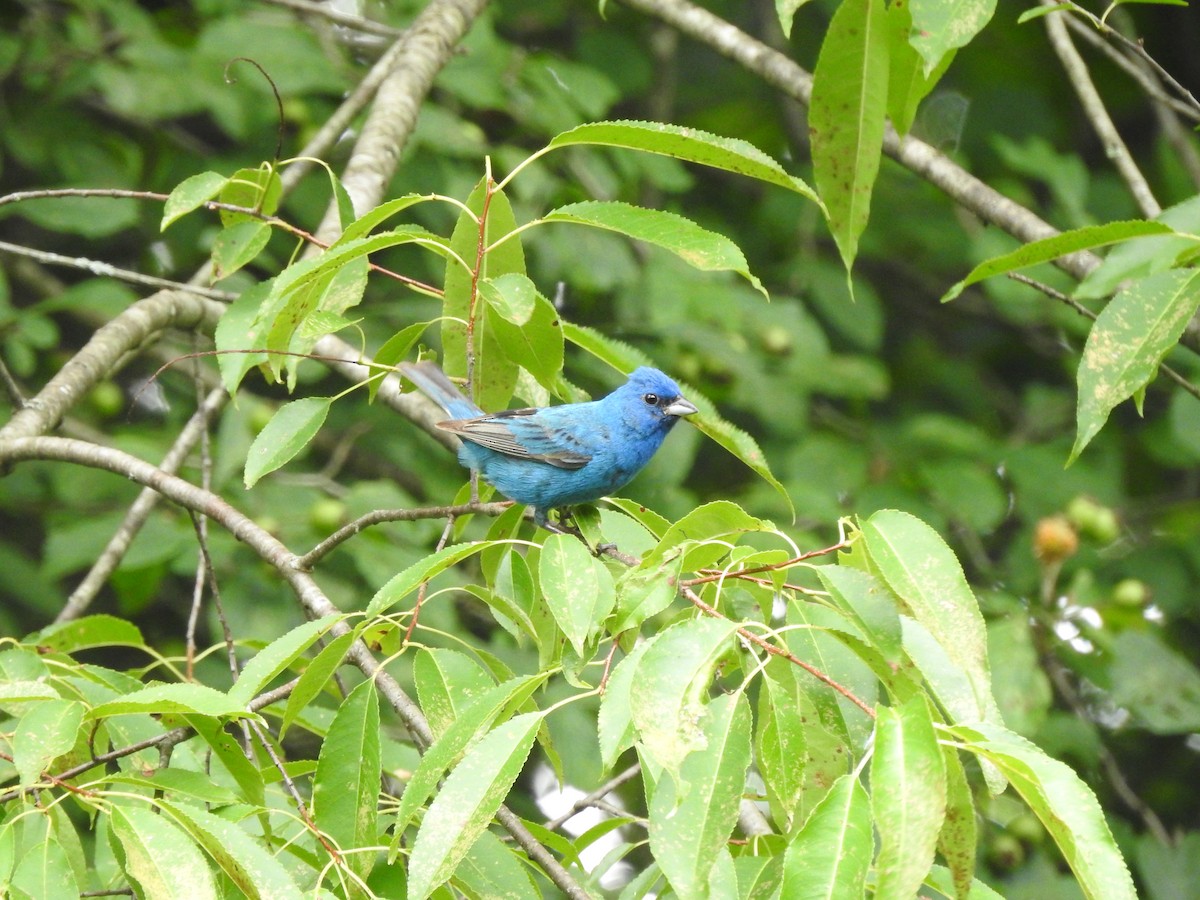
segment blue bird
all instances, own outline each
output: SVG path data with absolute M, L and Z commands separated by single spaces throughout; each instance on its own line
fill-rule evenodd
M 679 418 L 697 413 L 697 407 L 682 396 L 676 383 L 657 369 L 642 367 L 634 371 L 625 384 L 598 401 L 539 408 L 514 409 L 488 415 L 462 393 L 434 362 L 402 363 L 399 371 L 452 417 L 436 427 L 457 435 L 462 441 L 458 456 L 461 465 L 477 472 L 505 497 L 533 508 L 535 523 L 549 530 L 560 530 L 548 522 L 547 511 L 596 500 L 623 487 L 647 464 Z

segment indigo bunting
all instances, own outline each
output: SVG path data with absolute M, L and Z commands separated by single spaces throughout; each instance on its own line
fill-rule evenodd
M 549 530 L 559 530 L 548 523 L 547 512 L 594 500 L 624 486 L 648 463 L 678 419 L 698 412 L 669 377 L 654 368 L 642 367 L 633 372 L 626 383 L 600 400 L 545 408 L 512 409 L 488 415 L 464 396 L 434 362 L 402 363 L 399 371 L 453 418 L 436 425 L 463 440 L 457 457 L 462 465 L 477 472 L 505 497 L 533 508 L 535 523 Z

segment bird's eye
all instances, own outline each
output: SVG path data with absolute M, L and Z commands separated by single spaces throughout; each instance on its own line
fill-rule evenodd
M 659 402 L 659 396 L 653 393 L 648 393 L 643 395 L 643 399 L 646 404 L 650 406 L 657 406 Z

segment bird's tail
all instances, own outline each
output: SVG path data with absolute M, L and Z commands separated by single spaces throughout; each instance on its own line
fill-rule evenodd
M 463 419 L 476 417 L 485 414 L 479 407 L 459 391 L 457 387 L 434 362 L 428 360 L 416 363 L 400 363 L 398 367 L 400 373 L 432 400 L 442 407 L 451 419 Z

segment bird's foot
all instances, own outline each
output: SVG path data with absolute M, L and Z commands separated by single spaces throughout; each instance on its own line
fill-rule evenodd
M 535 510 L 535 523 L 546 530 L 555 533 L 573 536 L 577 538 L 588 548 L 589 552 L 598 557 L 607 553 L 616 547 L 616 544 L 604 543 L 592 546 L 576 523 L 570 509 L 564 508 L 559 510 L 558 523 L 553 522 L 540 510 Z

